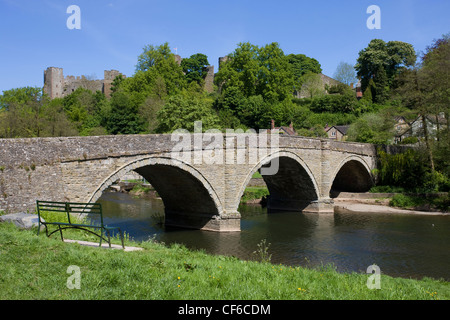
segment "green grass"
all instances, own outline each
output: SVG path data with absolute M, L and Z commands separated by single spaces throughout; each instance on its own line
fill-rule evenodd
M 247 187 L 244 192 L 242 197 L 241 198 L 241 202 L 244 203 L 251 200 L 260 199 L 265 196 L 268 196 L 269 194 L 267 187 Z
M 384 186 L 374 186 L 368 191 L 371 193 L 401 193 L 405 192 L 405 189 L 401 187 L 393 186 L 386 186 L 382 185 Z
M 78 229 L 73 229 L 69 228 L 62 231 L 64 239 L 74 239 L 78 240 L 87 241 L 99 242 L 100 238 L 94 235 L 90 232 Z M 41 217 L 47 222 L 57 222 L 68 223 L 67 213 L 63 212 L 57 212 L 41 211 Z M 92 221 L 86 217 L 80 217 L 71 215 L 71 223 L 73 224 L 96 225 L 100 224 Z M 113 234 L 115 235 L 111 235 L 111 243 L 120 244 L 122 243 L 118 234 Z M 50 235 L 53 231 L 58 230 L 58 226 L 54 225 L 47 225 L 48 231 Z M 101 230 L 94 228 L 88 228 L 97 234 L 100 234 Z M 51 236 L 60 239 L 60 235 L 58 231 Z M 127 241 L 130 237 L 128 235 L 124 233 L 124 240 Z M 40 233 L 45 235 L 45 230 L 43 226 Z
M 0 223 L 0 299 L 72 299 L 76 300 L 113 299 L 193 299 L 197 300 L 212 299 L 218 300 L 225 299 L 293 300 L 300 299 L 375 299 L 392 300 L 405 299 L 445 300 L 450 298 L 450 288 L 448 282 L 429 279 L 418 280 L 395 278 L 381 275 L 381 290 L 369 290 L 366 285 L 369 275 L 356 273 L 346 274 L 338 273 L 331 266 L 314 269 L 271 264 L 266 262 L 246 261 L 231 257 L 209 255 L 201 251 L 193 251 L 179 245 L 165 246 L 156 242 L 133 243 L 144 247 L 143 251 L 128 252 L 63 243 L 56 238 L 48 238 L 44 235 L 36 236 L 35 231 L 18 230 L 12 223 Z M 75 266 L 80 268 L 81 289 L 68 289 L 67 284 L 68 278 L 73 275 L 67 273 L 69 266 Z
M 393 196 L 389 203 L 390 206 L 403 208 L 410 209 L 414 209 L 423 207 L 427 207 L 431 210 L 439 210 L 445 212 L 449 212 L 450 202 L 450 196 L 448 193 L 445 195 L 431 197 L 411 195 L 399 194 Z

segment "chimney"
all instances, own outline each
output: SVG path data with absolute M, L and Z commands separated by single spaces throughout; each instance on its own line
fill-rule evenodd
M 271 121 L 271 129 L 274 129 L 275 127 L 275 123 L 273 119 Z
M 289 126 L 292 131 L 293 129 L 293 125 L 292 121 L 291 121 Z

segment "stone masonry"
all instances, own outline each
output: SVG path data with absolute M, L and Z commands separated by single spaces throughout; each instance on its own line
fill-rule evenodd
M 116 70 L 104 70 L 104 80 L 95 80 L 89 79 L 84 76 L 73 76 L 69 75 L 64 77 L 62 68 L 50 67 L 44 71 L 44 84 L 43 91 L 52 99 L 57 98 L 61 98 L 74 92 L 77 88 L 82 87 L 93 92 L 99 91 L 103 93 L 108 97 L 111 95 L 111 86 L 114 79 L 122 73 Z
M 196 162 L 195 152 L 208 150 L 209 143 L 200 140 L 201 148 L 195 146 L 196 134 L 190 134 L 189 149 L 173 152 L 179 145 L 179 141 L 172 141 L 171 135 L 129 135 L 80 137 L 0 139 L 0 210 L 10 213 L 23 212 L 35 212 L 35 200 L 87 202 L 95 202 L 108 187 L 131 171 L 135 171 L 147 179 L 156 189 L 163 199 L 166 212 L 166 224 L 217 231 L 240 231 L 240 216 L 238 209 L 240 199 L 253 174 L 274 161 L 279 161 L 279 168 L 276 174 L 263 176 L 270 192 L 268 206 L 269 210 L 293 210 L 306 212 L 333 213 L 332 191 L 367 191 L 373 183 L 371 172 L 376 166 L 376 147 L 369 144 L 340 142 L 322 139 L 280 136 L 278 148 L 265 150 L 246 141 L 245 145 L 238 144 L 239 134 L 222 136 L 225 149 L 224 159 L 233 159 L 217 163 L 209 163 L 205 160 Z M 243 154 L 246 160 L 243 164 L 233 160 L 238 153 Z M 249 160 L 253 152 L 261 153 L 255 163 Z M 268 135 L 268 147 L 272 138 Z

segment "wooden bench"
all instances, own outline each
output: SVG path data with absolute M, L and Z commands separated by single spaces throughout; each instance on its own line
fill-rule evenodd
M 86 231 L 99 237 L 100 241 L 99 246 L 101 246 L 103 240 L 107 241 L 111 249 L 111 231 L 116 230 L 118 231 L 122 243 L 122 247 L 125 248 L 124 245 L 123 235 L 119 227 L 108 227 L 103 222 L 102 206 L 98 203 L 59 202 L 43 201 L 37 200 L 38 226 L 38 231 L 37 233 L 39 236 L 41 225 L 45 226 L 46 235 L 49 237 L 54 233 L 60 231 L 61 240 L 64 241 L 62 230 L 67 229 L 78 229 Z M 100 219 L 100 225 L 86 223 L 78 221 L 76 216 L 83 217 L 90 214 L 91 215 L 98 215 Z M 48 226 L 51 225 L 57 226 L 56 230 L 49 233 Z M 41 216 L 46 213 L 51 213 L 48 218 L 46 218 Z M 99 232 L 96 232 L 90 229 L 99 230 Z M 107 238 L 104 237 L 106 232 Z

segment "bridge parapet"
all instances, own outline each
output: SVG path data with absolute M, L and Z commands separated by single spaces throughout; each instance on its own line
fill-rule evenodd
M 9 212 L 34 211 L 36 199 L 55 201 L 96 201 L 106 188 L 131 170 L 141 173 L 163 196 L 168 224 L 222 231 L 238 230 L 240 217 L 238 209 L 240 199 L 253 174 L 257 171 L 267 172 L 263 176 L 270 192 L 269 207 L 276 209 L 333 213 L 333 202 L 329 195 L 333 186 L 342 187 L 349 183 L 355 183 L 365 187 L 364 179 L 371 179 L 370 171 L 376 167 L 377 148 L 369 144 L 337 142 L 325 139 L 268 135 L 264 136 L 235 134 L 186 134 L 182 140 L 170 134 L 152 135 L 128 135 L 85 137 L 10 139 L 0 139 L 0 209 Z M 264 171 L 273 167 L 277 168 L 275 172 Z M 255 144 L 255 137 L 261 140 Z M 349 178 L 344 175 L 356 176 Z

